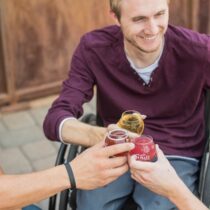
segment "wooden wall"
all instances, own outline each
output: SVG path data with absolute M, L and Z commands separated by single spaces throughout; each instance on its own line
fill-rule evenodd
M 1 39 L 2 41 L 1 32 L 1 27 L 0 29 L 0 88 L 1 86 L 0 91 L 0 95 L 6 92 L 5 76 L 4 68 L 3 57 L 3 49 Z
M 108 0 L 91 0 L 0 0 L 0 106 L 7 104 L 9 105 L 58 92 L 60 88 L 62 80 L 66 77 L 70 61 L 70 58 L 78 42 L 81 35 L 87 31 L 113 23 L 109 15 L 109 9 Z M 198 30 L 205 31 L 209 30 L 209 10 L 210 12 L 209 0 L 171 0 L 170 11 L 171 9 L 170 22 L 174 23 Z M 201 7 L 205 12 L 205 16 L 200 11 Z M 203 20 L 203 24 L 200 24 L 199 19 Z M 204 3 L 200 6 L 200 2 Z
M 206 33 L 210 34 L 210 1 L 208 0 L 171 0 L 170 9 L 170 22 L 175 24 L 178 25 L 184 26 L 200 32 L 202 33 Z
M 199 0 L 171 0 L 170 7 L 170 22 L 174 24 L 183 26 L 194 29 L 197 29 L 197 23 L 198 25 L 197 18 L 197 17 L 199 9 Z
M 67 73 L 71 55 L 78 41 L 81 34 L 93 28 L 108 24 L 107 13 L 108 10 L 106 1 L 97 4 L 98 0 L 85 1 L 81 0 L 17 0 L 0 0 L 1 20 L 1 39 L 4 46 L 1 46 L 0 52 L 1 57 L 5 64 L 2 68 L 2 62 L 0 62 L 1 71 L 0 75 L 2 79 L 4 78 L 3 72 L 5 72 L 7 77 L 6 86 L 1 80 L 0 89 L 0 94 L 4 93 L 10 96 L 10 103 L 15 103 L 19 101 L 28 99 L 44 95 L 58 91 L 61 83 Z M 8 101 L 1 98 L 0 105 Z
M 199 19 L 198 27 L 198 31 L 201 32 L 210 34 L 210 1 L 208 0 L 201 0 L 197 2 L 200 2 L 199 7 L 198 15 L 197 16 L 198 21 Z

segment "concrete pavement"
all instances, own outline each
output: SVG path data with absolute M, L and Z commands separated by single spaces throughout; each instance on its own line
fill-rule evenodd
M 43 133 L 42 126 L 43 120 L 46 113 L 52 102 L 57 96 L 53 96 L 47 98 L 38 100 L 31 102 L 30 106 L 31 108 L 26 110 L 10 113 L 0 113 L 0 164 L 3 169 L 5 173 L 12 174 L 28 173 L 45 169 L 52 167 L 54 165 L 56 157 L 60 143 L 56 142 L 51 142 L 46 139 Z M 95 98 L 89 103 L 84 105 L 84 112 L 86 113 L 95 112 Z M 39 206 L 44 210 L 48 210 L 48 199 L 44 200 L 37 204 Z

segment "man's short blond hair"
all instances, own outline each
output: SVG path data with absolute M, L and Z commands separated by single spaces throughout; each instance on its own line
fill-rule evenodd
M 116 16 L 119 21 L 121 16 L 120 4 L 122 0 L 110 0 L 110 6 L 111 10 Z
M 121 14 L 120 3 L 121 5 L 122 0 L 109 0 L 110 2 L 110 7 L 111 11 L 115 14 L 118 20 L 120 20 Z M 170 1 L 171 0 L 167 0 L 169 4 Z

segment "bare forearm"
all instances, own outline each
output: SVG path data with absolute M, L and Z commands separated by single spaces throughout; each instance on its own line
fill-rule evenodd
M 1 175 L 0 178 L 0 210 L 7 210 L 25 206 L 29 204 L 34 203 L 41 200 L 53 195 L 60 191 L 61 191 L 70 187 L 68 176 L 66 170 L 64 166 L 59 166 L 52 169 L 45 170 L 45 171 L 28 174 L 22 175 Z
M 184 184 L 185 183 L 181 183 L 175 187 L 174 191 L 169 197 L 170 200 L 177 206 L 179 210 L 208 210 L 208 208 L 194 195 L 193 194 Z
M 81 122 L 77 120 L 67 120 L 64 124 L 61 131 L 63 140 L 68 143 L 80 144 L 81 145 L 88 146 L 92 146 L 94 145 L 103 139 L 106 132 L 106 128 L 89 125 Z

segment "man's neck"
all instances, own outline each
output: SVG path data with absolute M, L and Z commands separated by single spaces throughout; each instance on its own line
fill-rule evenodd
M 155 52 L 148 53 L 141 51 L 134 47 L 130 45 L 126 42 L 124 42 L 125 50 L 126 55 L 127 55 L 134 64 L 136 68 L 144 68 L 149 66 L 153 64 L 160 56 L 162 52 L 164 44 L 164 39 L 158 50 L 154 51 Z

